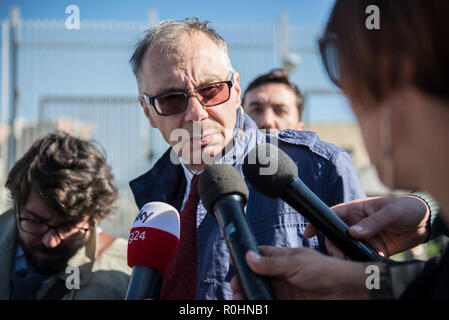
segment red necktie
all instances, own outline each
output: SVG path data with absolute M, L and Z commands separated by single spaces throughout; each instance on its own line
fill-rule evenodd
M 198 191 L 198 183 L 199 175 L 195 175 L 192 180 L 188 197 L 183 209 L 180 214 L 180 241 L 173 261 L 163 275 L 163 280 L 161 289 L 160 300 L 194 300 L 196 296 L 197 268 L 197 254 L 196 225 L 197 207 L 200 199 Z

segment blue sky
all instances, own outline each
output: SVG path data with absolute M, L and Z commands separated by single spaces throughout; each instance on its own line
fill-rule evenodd
M 8 8 L 14 5 L 21 7 L 21 14 L 22 18 L 44 19 L 66 19 L 65 8 L 69 5 L 77 5 L 80 9 L 81 19 L 94 20 L 143 21 L 148 20 L 148 12 L 150 8 L 158 9 L 160 20 L 171 19 L 180 19 L 191 16 L 196 16 L 200 18 L 214 22 L 239 23 L 275 23 L 281 11 L 288 12 L 290 25 L 316 27 L 322 26 L 332 5 L 335 0 L 236 0 L 216 1 L 194 0 L 190 1 L 172 0 L 159 1 L 137 0 L 115 1 L 97 0 L 2 0 L 0 3 L 0 18 L 5 18 L 8 14 Z

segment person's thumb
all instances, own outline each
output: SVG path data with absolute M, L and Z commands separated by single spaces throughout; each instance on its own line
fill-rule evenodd
M 246 254 L 246 260 L 249 266 L 255 273 L 266 276 L 283 276 L 291 272 L 293 268 L 299 264 L 298 253 L 300 253 L 300 249 L 296 249 L 297 252 L 285 255 L 276 255 L 276 254 L 268 256 L 258 254 L 252 251 L 248 251 Z M 287 248 L 272 248 L 281 251 Z
M 350 226 L 349 230 L 349 234 L 355 238 L 360 239 L 368 239 L 381 232 L 390 226 L 394 223 L 395 215 L 389 213 L 382 209 L 382 210 L 376 212 L 359 221 L 357 224 Z
M 310 238 L 318 234 L 319 232 L 319 230 L 314 227 L 311 223 L 308 223 L 304 231 L 304 235 L 306 238 Z

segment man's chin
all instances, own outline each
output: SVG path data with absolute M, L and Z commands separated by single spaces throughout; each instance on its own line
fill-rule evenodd
M 204 163 L 208 164 L 212 163 L 217 160 L 217 159 L 222 157 L 222 149 L 220 146 L 216 145 L 208 145 L 203 148 L 202 149 L 202 158 Z
M 181 156 L 183 163 L 190 167 L 192 166 L 199 167 L 214 163 L 222 157 L 220 147 L 215 145 L 208 145 L 203 147 L 193 149 L 193 150 L 188 157 Z
M 20 241 L 24 254 L 26 260 L 28 264 L 31 264 L 36 271 L 44 275 L 51 276 L 56 274 L 60 272 L 66 268 L 67 264 L 71 257 L 73 257 L 78 250 L 78 246 L 73 248 L 64 248 L 56 251 L 42 250 L 37 249 L 23 243 L 23 241 Z

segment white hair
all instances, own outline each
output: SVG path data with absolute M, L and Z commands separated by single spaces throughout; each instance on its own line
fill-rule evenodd
M 202 32 L 208 36 L 218 47 L 222 52 L 225 58 L 225 62 L 228 66 L 229 70 L 233 71 L 232 65 L 229 56 L 227 46 L 224 40 L 215 30 L 210 27 L 209 21 L 201 22 L 196 18 L 188 18 L 184 20 L 167 20 L 162 22 L 146 31 L 142 39 L 137 43 L 133 54 L 129 61 L 132 67 L 133 72 L 136 77 L 137 81 L 140 87 L 142 62 L 145 52 L 155 47 L 164 52 L 169 52 L 178 48 L 182 42 L 182 35 L 190 35 L 194 32 Z

